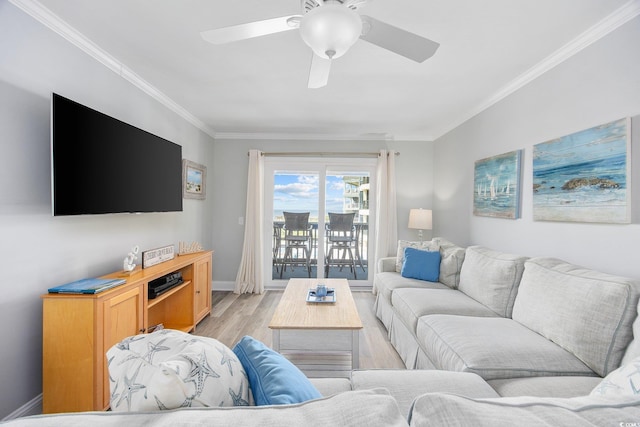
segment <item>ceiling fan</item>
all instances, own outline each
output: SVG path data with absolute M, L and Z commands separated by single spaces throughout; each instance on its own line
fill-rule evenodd
M 366 15 L 359 14 L 357 10 L 371 0 L 301 0 L 302 15 L 291 15 L 200 32 L 203 39 L 214 44 L 222 44 L 291 30 L 298 29 L 305 43 L 312 49 L 313 53 L 308 83 L 308 88 L 319 88 L 325 86 L 327 83 L 332 60 L 339 58 L 356 42 L 358 38 L 420 63 L 434 55 L 439 46 L 439 43 L 388 24 Z

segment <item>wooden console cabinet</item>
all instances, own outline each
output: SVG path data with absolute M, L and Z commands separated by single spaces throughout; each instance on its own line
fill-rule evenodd
M 126 283 L 95 295 L 63 294 L 42 294 L 43 304 L 43 412 L 47 413 L 104 410 L 108 408 L 110 395 L 106 351 L 126 337 L 146 332 L 152 326 L 162 323 L 165 328 L 190 332 L 211 310 L 211 279 L 212 251 L 178 256 L 172 260 L 147 268 L 126 277 Z M 182 273 L 183 283 L 153 299 L 148 299 L 148 282 L 152 280 L 177 271 Z M 121 277 L 117 272 L 103 277 Z

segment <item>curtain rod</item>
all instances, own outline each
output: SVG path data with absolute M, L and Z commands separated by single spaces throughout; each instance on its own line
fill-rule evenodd
M 261 156 L 272 157 L 377 157 L 381 154 L 378 152 L 261 152 Z M 396 151 L 391 152 L 395 155 L 400 155 L 400 152 Z

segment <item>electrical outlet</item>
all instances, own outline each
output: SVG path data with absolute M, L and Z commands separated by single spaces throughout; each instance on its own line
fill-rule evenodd
M 238 224 L 240 225 L 244 225 L 244 217 L 238 217 Z

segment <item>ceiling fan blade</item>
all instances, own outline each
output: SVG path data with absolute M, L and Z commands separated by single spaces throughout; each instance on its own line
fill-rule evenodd
M 203 39 L 208 42 L 215 44 L 223 44 L 232 42 L 286 31 L 298 28 L 300 19 L 299 15 L 286 16 L 270 19 L 205 31 L 200 33 Z
M 328 81 L 329 74 L 331 66 L 331 60 L 319 56 L 313 53 L 309 76 L 308 84 L 308 88 L 320 88 L 326 86 Z
M 420 63 L 434 55 L 440 44 L 418 35 L 393 26 L 365 15 L 361 15 L 363 23 L 363 34 L 359 37 L 366 41 Z

